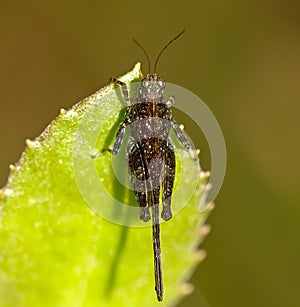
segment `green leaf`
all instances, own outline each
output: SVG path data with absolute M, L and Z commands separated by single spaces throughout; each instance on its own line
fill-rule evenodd
M 190 288 L 186 282 L 204 254 L 197 248 L 205 233 L 203 225 L 209 210 L 200 213 L 199 206 L 207 179 L 200 170 L 198 160 L 195 161 L 176 143 L 177 159 L 175 189 L 172 204 L 175 214 L 172 219 L 161 224 L 161 240 L 165 295 L 163 303 L 158 303 L 155 295 L 154 284 L 152 240 L 152 231 L 149 225 L 139 221 L 139 216 L 132 216 L 128 212 L 135 209 L 137 205 L 132 191 L 119 182 L 114 173 L 114 165 L 126 173 L 124 166 L 124 152 L 117 154 L 122 159 L 113 161 L 108 152 L 101 154 L 96 160 L 90 157 L 100 149 L 111 146 L 118 125 L 122 118 L 124 103 L 118 86 L 110 84 L 77 104 L 68 111 L 62 110 L 60 114 L 36 140 L 26 142 L 27 146 L 19 162 L 11 168 L 11 173 L 7 184 L 0 192 L 0 306 L 73 306 L 149 306 L 174 304 L 187 293 Z M 138 63 L 133 70 L 119 79 L 127 83 L 141 78 L 140 66 Z M 116 210 L 116 200 L 128 205 Z

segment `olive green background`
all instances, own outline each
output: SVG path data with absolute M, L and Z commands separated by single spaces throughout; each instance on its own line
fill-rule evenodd
M 1 1 L 0 14 L 0 98 L 1 113 L 0 122 L 1 149 L 0 154 L 0 186 L 4 185 L 8 175 L 8 165 L 17 161 L 23 149 L 26 138 L 35 138 L 57 114 L 61 107 L 67 108 L 107 83 L 110 76 L 119 76 L 132 68 L 135 62 L 140 61 L 147 64 L 143 54 L 132 41 L 133 36 L 143 44 L 152 59 L 156 56 L 162 46 L 182 29 L 187 28 L 186 34 L 167 50 L 160 60 L 157 72 L 168 81 L 189 89 L 203 99 L 214 113 L 223 131 L 228 151 L 228 161 L 226 179 L 216 202 L 216 208 L 209 220 L 213 230 L 202 245 L 208 252 L 208 257 L 192 277 L 195 288 L 194 294 L 179 306 L 242 307 L 292 307 L 300 305 L 300 242 L 299 237 L 300 199 L 299 195 L 300 147 L 299 143 L 300 89 L 300 6 L 298 1 L 239 0 L 231 1 L 92 1 L 32 1 Z M 209 152 L 202 138 L 185 122 L 186 129 L 198 147 L 202 148 L 201 157 L 203 166 L 209 168 Z

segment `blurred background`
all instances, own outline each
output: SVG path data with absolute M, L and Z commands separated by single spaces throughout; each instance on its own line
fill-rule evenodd
M 160 59 L 158 71 L 167 81 L 189 89 L 205 101 L 216 117 L 224 133 L 228 154 L 227 174 L 222 189 L 216 200 L 216 208 L 208 220 L 213 230 L 201 246 L 208 251 L 208 257 L 192 277 L 195 293 L 181 303 L 181 307 L 191 306 L 230 307 L 289 307 L 300 306 L 300 242 L 299 235 L 300 211 L 299 180 L 296 175 L 300 172 L 299 118 L 300 114 L 300 1 L 267 0 L 193 1 L 187 0 L 178 4 L 174 1 L 65 1 L 51 0 L 39 1 L 29 0 L 25 1 L 1 1 L 0 18 L 0 35 L 1 39 L 0 58 L 0 102 L 1 106 L 0 129 L 1 146 L 0 159 L 0 186 L 5 185 L 8 174 L 8 165 L 17 161 L 25 145 L 25 139 L 37 137 L 58 113 L 60 108 L 68 108 L 108 82 L 109 77 L 118 76 L 131 69 L 137 61 L 147 64 L 143 54 L 132 41 L 133 37 L 140 41 L 147 50 L 151 58 L 155 57 L 164 44 L 183 29 L 187 29 L 185 35 L 167 50 Z M 209 168 L 209 152 L 206 145 L 202 149 L 202 139 L 185 123 L 186 130 L 200 149 L 203 168 Z

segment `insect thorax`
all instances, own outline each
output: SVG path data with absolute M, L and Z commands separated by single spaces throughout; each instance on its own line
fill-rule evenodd
M 171 122 L 173 118 L 170 106 L 165 103 L 163 93 L 165 86 L 164 81 L 155 75 L 152 76 L 148 76 L 142 80 L 137 92 L 135 103 L 130 107 L 129 116 L 132 124 L 131 131 L 132 136 L 138 141 L 143 140 L 141 139 L 156 138 L 167 142 L 171 127 Z

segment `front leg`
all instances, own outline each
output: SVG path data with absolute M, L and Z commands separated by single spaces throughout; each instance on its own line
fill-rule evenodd
M 130 123 L 130 115 L 129 117 L 130 109 L 130 105 L 131 105 L 129 97 L 128 89 L 127 84 L 115 78 L 111 78 L 111 81 L 116 83 L 120 85 L 122 89 L 123 97 L 127 105 L 127 111 L 125 116 L 125 120 L 121 123 L 118 129 L 115 142 L 111 151 L 112 154 L 115 155 L 119 152 L 119 150 L 124 138 L 125 130 L 126 126 Z
M 124 122 L 122 122 L 117 131 L 116 138 L 114 143 L 113 148 L 111 151 L 112 154 L 115 155 L 119 152 L 120 148 L 124 138 L 126 123 Z
M 162 184 L 162 195 L 163 209 L 161 215 L 163 219 L 167 221 L 168 220 L 172 217 L 171 206 L 171 200 L 173 191 L 173 187 L 175 178 L 175 171 L 176 165 L 175 154 L 172 146 L 169 143 L 169 145 L 166 149 L 166 154 L 164 158 L 164 176 Z
M 117 131 L 116 138 L 112 149 L 106 148 L 102 149 L 101 151 L 91 157 L 94 159 L 97 158 L 100 154 L 108 150 L 111 154 L 116 155 L 119 151 L 124 138 L 125 130 L 126 126 L 131 123 L 131 119 L 130 115 L 131 105 L 129 98 L 128 89 L 126 83 L 123 82 L 115 78 L 111 78 L 110 80 L 120 85 L 122 89 L 123 97 L 127 105 L 127 109 L 124 120 L 120 125 Z
M 172 127 L 176 135 L 184 147 L 185 147 L 188 152 L 192 146 L 191 145 L 189 141 L 186 137 L 178 124 L 174 119 L 172 122 Z M 169 108 L 173 106 L 175 101 L 175 97 L 174 96 L 170 96 L 168 101 L 165 102 L 165 103 Z
M 126 83 L 123 82 L 115 78 L 111 78 L 110 80 L 115 83 L 116 83 L 120 85 L 122 89 L 123 97 L 128 107 L 129 106 L 131 105 L 129 97 L 128 87 L 127 87 Z
M 186 149 L 188 151 L 190 150 L 192 146 L 190 142 L 186 137 L 178 124 L 175 120 L 173 120 L 172 127 L 176 135 L 182 144 Z
M 112 149 L 108 148 L 104 148 L 100 151 L 94 155 L 92 155 L 92 159 L 95 159 L 99 157 L 102 153 L 107 151 L 114 155 L 116 155 L 119 151 L 124 138 L 125 130 L 125 129 L 129 122 L 127 116 L 125 119 L 120 125 L 118 129 L 116 134 L 116 138 Z
M 123 141 L 125 132 L 126 124 L 125 122 L 122 122 L 117 131 L 116 138 L 112 149 L 108 148 L 105 148 L 98 152 L 97 154 L 93 155 L 92 156 L 93 159 L 95 159 L 99 157 L 102 153 L 107 151 L 114 155 L 115 155 L 119 152 L 121 145 Z
M 99 156 L 104 152 L 107 151 L 114 155 L 116 155 L 119 151 L 124 138 L 125 130 L 125 129 L 131 122 L 130 111 L 130 107 L 127 107 L 127 112 L 126 112 L 124 121 L 121 123 L 117 131 L 115 141 L 112 149 L 109 148 L 105 148 L 98 152 L 97 154 L 93 155 L 92 156 L 93 159 L 97 158 Z

